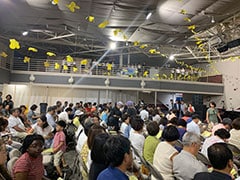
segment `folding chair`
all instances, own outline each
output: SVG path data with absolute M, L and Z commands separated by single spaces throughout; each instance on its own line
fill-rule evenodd
M 199 151 L 196 158 L 204 164 L 208 166 L 211 166 L 211 164 L 207 157 L 205 157 L 205 155 L 200 152 Z
M 156 179 L 160 180 L 164 180 L 164 179 L 159 171 L 152 165 L 148 162 L 146 161 L 148 165 L 147 167 L 150 169 L 151 175 L 155 177 Z

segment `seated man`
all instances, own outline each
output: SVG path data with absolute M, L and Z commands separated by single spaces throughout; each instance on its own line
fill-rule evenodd
M 183 149 L 180 154 L 176 155 L 173 159 L 173 172 L 176 179 L 181 180 L 189 180 L 193 179 L 194 175 L 199 172 L 207 172 L 207 167 L 202 163 L 196 159 L 196 157 L 200 148 L 201 144 L 201 142 L 200 138 L 197 134 L 189 132 L 187 132 L 183 137 L 182 144 L 183 142 Z
M 25 138 L 27 135 L 27 131 L 26 133 L 25 127 L 23 123 L 19 117 L 20 112 L 18 108 L 15 108 L 11 110 L 11 114 L 8 120 L 8 126 L 10 129 L 10 131 L 13 135 L 14 136 L 21 138 Z
M 200 116 L 196 114 L 195 113 L 192 117 L 192 121 L 191 122 L 187 124 L 187 132 L 190 132 L 195 133 L 200 136 L 200 128 L 198 124 L 200 121 Z
M 104 146 L 106 159 L 108 162 L 110 166 L 106 169 L 101 172 L 98 177 L 97 180 L 107 180 L 105 179 L 117 180 L 121 179 L 122 180 L 127 180 L 129 179 L 127 175 L 125 173 L 129 167 L 130 168 L 131 168 L 133 161 L 133 159 L 132 152 L 130 148 L 130 141 L 126 138 L 122 136 L 111 136 L 106 142 Z
M 213 169 L 212 173 L 206 172 L 197 173 L 194 178 L 194 180 L 232 180 L 230 173 L 233 167 L 233 155 L 231 151 L 227 146 L 225 143 L 216 143 L 214 144 L 208 148 L 208 157 L 212 165 Z

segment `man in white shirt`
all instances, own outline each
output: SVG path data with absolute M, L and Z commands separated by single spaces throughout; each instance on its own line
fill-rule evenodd
M 25 127 L 23 123 L 19 117 L 20 112 L 18 108 L 15 108 L 11 110 L 11 114 L 8 120 L 8 126 L 10 130 L 10 131 L 13 135 L 14 136 L 21 138 L 25 138 L 27 135 L 27 131 L 26 133 Z
M 54 128 L 56 128 L 56 123 L 54 117 L 55 112 L 55 108 L 52 106 L 48 107 L 48 108 L 47 112 L 48 111 L 46 115 L 47 120 L 48 124 L 52 126 Z
M 196 159 L 196 157 L 200 148 L 201 144 L 201 142 L 200 138 L 197 134 L 190 132 L 188 132 L 184 134 L 182 142 L 184 146 L 183 145 L 183 150 L 177 155 L 173 158 L 173 172 L 176 179 L 181 180 L 192 180 L 195 174 L 201 172 L 207 172 L 207 167 L 201 162 Z
M 71 119 L 70 121 L 69 116 L 72 112 L 73 111 L 72 108 L 66 108 L 65 111 L 62 112 L 58 115 L 59 121 L 62 120 L 68 124 L 69 123 L 71 123 Z
M 196 134 L 199 135 L 200 135 L 200 129 L 198 124 L 200 120 L 200 119 L 199 115 L 196 114 L 192 116 L 192 121 L 191 122 L 187 124 L 187 132 L 191 132 Z
M 148 107 L 144 106 L 142 110 L 140 112 L 140 116 L 143 121 L 144 121 L 148 120 L 149 116 L 149 112 L 145 109 Z

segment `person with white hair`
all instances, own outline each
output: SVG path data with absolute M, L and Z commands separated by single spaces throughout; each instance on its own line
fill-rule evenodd
M 196 173 L 203 172 L 207 172 L 207 167 L 201 162 L 196 159 L 196 157 L 200 148 L 201 144 L 201 141 L 199 135 L 196 134 L 191 132 L 187 132 L 183 137 L 182 144 L 183 142 L 183 150 L 177 155 L 173 158 L 173 172 L 176 179 L 181 180 L 189 180 L 193 179 L 193 178 Z

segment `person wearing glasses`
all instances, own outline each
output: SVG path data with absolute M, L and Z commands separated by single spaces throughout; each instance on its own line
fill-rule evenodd
M 201 141 L 199 135 L 196 134 L 192 132 L 189 132 L 185 133 L 182 140 L 183 146 L 183 150 L 177 155 L 173 158 L 173 172 L 176 179 L 181 180 L 189 180 L 193 179 L 194 175 L 199 172 L 207 172 L 207 167 L 201 162 L 196 159 L 196 157 L 201 146 Z

